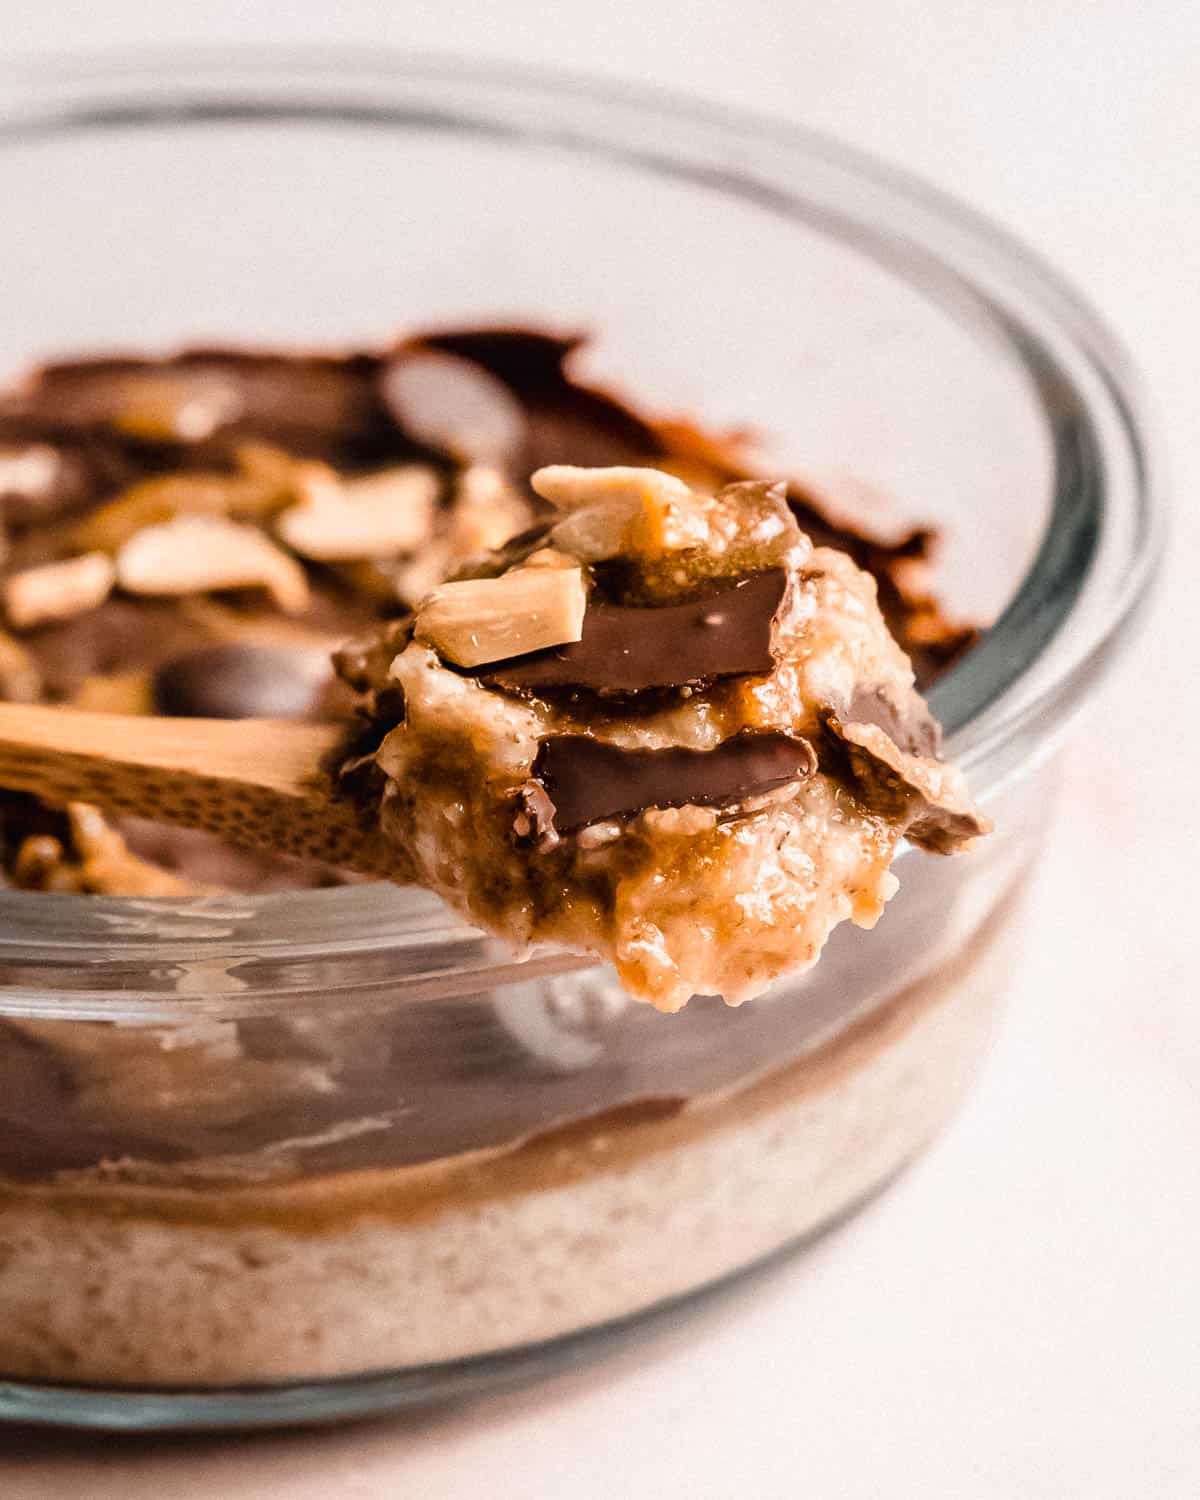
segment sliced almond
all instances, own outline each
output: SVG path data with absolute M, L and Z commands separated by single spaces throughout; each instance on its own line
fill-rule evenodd
M 464 580 L 441 585 L 423 602 L 414 622 L 414 637 L 434 647 L 443 657 L 463 667 L 473 667 L 580 640 L 587 599 L 582 568 L 538 567 L 517 569 L 493 579 Z
M 588 469 L 562 465 L 545 467 L 532 475 L 531 484 L 538 493 L 568 515 L 554 528 L 554 542 L 589 563 L 611 557 L 631 548 L 638 551 L 680 550 L 704 544 L 706 531 L 701 500 L 676 476 L 653 468 L 617 467 Z
M 104 552 L 92 552 L 83 556 L 43 565 L 10 576 L 3 584 L 4 607 L 10 622 L 16 629 L 27 629 L 52 620 L 68 619 L 96 608 L 107 599 L 114 585 L 115 575 L 112 560 Z
M 288 508 L 276 521 L 277 534 L 292 549 L 311 560 L 326 562 L 354 561 L 389 557 L 418 548 L 430 538 L 440 486 L 436 472 L 423 465 L 404 465 L 354 479 L 343 480 L 337 490 Z
M 62 459 L 58 451 L 48 444 L 32 443 L 15 446 L 0 446 L 0 493 L 27 496 L 49 495 L 54 489 L 62 469 Z
M 634 508 L 645 503 L 688 500 L 691 492 L 683 481 L 661 470 L 647 467 L 616 466 L 591 468 L 566 465 L 550 465 L 537 470 L 529 480 L 535 492 L 562 511 L 572 511 L 597 504 L 627 502 Z
M 200 471 L 160 475 L 135 483 L 111 501 L 91 511 L 71 532 L 70 539 L 76 550 L 106 550 L 114 553 L 137 531 L 184 514 L 230 516 L 240 519 L 261 519 L 298 500 L 314 501 L 338 490 L 339 478 L 330 466 L 316 461 L 296 459 L 284 451 L 264 443 L 245 443 L 236 450 L 240 473 Z
M 149 596 L 172 596 L 239 588 L 264 587 L 284 613 L 299 613 L 307 608 L 310 596 L 304 569 L 255 528 L 212 516 L 182 515 L 168 522 L 141 530 L 127 541 L 117 556 L 117 582 L 128 592 Z
M 18 888 L 58 892 L 76 892 L 157 897 L 208 893 L 201 888 L 132 854 L 119 833 L 109 826 L 99 810 L 86 804 L 68 803 L 69 850 L 59 838 L 38 834 L 24 839 L 14 861 L 13 878 Z M 66 1051 L 91 1050 L 83 1032 L 112 1034 L 112 1027 L 83 1027 L 66 1039 Z M 46 1028 L 56 1029 L 57 1023 L 30 1021 L 31 1034 L 45 1033 Z

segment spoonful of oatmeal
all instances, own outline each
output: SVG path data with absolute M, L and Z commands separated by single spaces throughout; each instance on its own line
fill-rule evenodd
M 311 856 L 433 890 L 471 920 L 521 949 L 548 942 L 613 961 L 626 990 L 664 1010 L 679 1009 L 693 993 L 718 993 L 734 1004 L 815 963 L 831 930 L 845 918 L 870 928 L 897 885 L 889 866 L 902 837 L 940 854 L 966 847 L 991 826 L 970 800 L 960 773 L 938 759 L 939 728 L 915 688 L 910 662 L 884 625 L 873 579 L 839 550 L 814 547 L 792 516 L 783 484 L 746 480 L 705 495 L 657 469 L 548 467 L 533 475 L 533 487 L 555 510 L 544 522 L 433 590 L 412 614 L 337 652 L 337 672 L 361 697 L 363 716 L 355 726 L 128 717 L 38 706 L 0 704 L 0 785 L 221 833 L 238 842 Z
M 383 836 L 412 860 L 419 879 L 474 921 L 517 946 L 550 941 L 612 960 L 628 992 L 670 1011 L 700 991 L 738 1002 L 816 961 L 830 930 L 846 918 L 870 928 L 897 885 L 889 867 L 901 837 L 942 854 L 965 847 L 991 826 L 969 799 L 961 774 L 937 758 L 939 731 L 877 606 L 875 581 L 840 551 L 815 547 L 798 527 L 781 484 L 747 480 L 704 495 L 656 469 L 553 467 L 538 471 L 531 482 L 556 513 L 464 576 L 433 591 L 413 616 L 338 655 L 341 676 L 366 698 L 372 734 L 343 777 L 379 809 Z

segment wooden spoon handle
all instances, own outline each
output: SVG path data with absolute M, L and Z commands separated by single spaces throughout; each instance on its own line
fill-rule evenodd
M 402 855 L 384 845 L 372 814 L 337 794 L 325 762 L 337 749 L 344 732 L 339 726 L 252 720 L 243 721 L 139 717 L 34 705 L 0 704 L 0 786 L 33 793 L 56 805 L 82 800 L 117 814 L 130 814 L 220 834 L 237 843 L 318 860 L 403 881 L 411 878 Z

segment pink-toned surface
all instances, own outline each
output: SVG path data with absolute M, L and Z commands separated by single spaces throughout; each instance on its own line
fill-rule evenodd
M 989 6 L 878 0 L 834 8 L 657 0 L 639 22 L 636 49 L 609 9 L 566 0 L 552 11 L 516 4 L 383 7 L 361 0 L 244 17 L 232 0 L 194 7 L 137 0 L 38 9 L 0 0 L 0 32 L 11 49 L 177 39 L 322 38 L 460 47 L 642 75 L 806 119 L 908 163 L 992 210 L 1052 254 L 1101 303 L 1134 346 L 1167 420 L 1180 508 L 1171 571 L 1150 633 L 1080 728 L 1005 1032 L 980 1087 L 952 1132 L 882 1202 L 816 1250 L 687 1322 L 580 1374 L 484 1406 L 332 1432 L 236 1440 L 134 1442 L 0 1434 L 0 1494 L 7 1500 L 343 1500 L 461 1497 L 573 1500 L 618 1496 L 966 1500 L 1191 1500 L 1200 1490 L 1200 1200 L 1195 1190 L 1195 1145 L 1200 1136 L 1200 1020 L 1190 918 L 1197 813 L 1173 800 L 1200 753 L 1200 700 L 1167 676 L 1200 647 L 1200 603 L 1185 569 L 1200 547 L 1195 378 L 1200 241 L 1194 178 L 1200 119 L 1194 76 L 1200 14 L 1188 0 L 1057 0 Z M 1170 729 L 1121 742 L 1129 699 L 1172 706 Z

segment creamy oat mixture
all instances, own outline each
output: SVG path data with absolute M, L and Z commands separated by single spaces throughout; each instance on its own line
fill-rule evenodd
M 795 521 L 783 484 L 746 480 L 706 493 L 659 469 L 550 466 L 533 474 L 533 489 L 555 509 L 547 521 L 427 596 L 412 616 L 339 654 L 341 675 L 370 701 L 378 743 L 349 762 L 347 778 L 381 803 L 384 830 L 414 862 L 421 882 L 518 949 L 550 941 L 612 960 L 627 991 L 665 1010 L 677 1010 L 695 993 L 718 993 L 733 1004 L 759 993 L 781 974 L 813 965 L 831 930 L 844 919 L 871 928 L 897 885 L 889 865 L 902 836 L 942 854 L 962 848 L 988 829 L 955 769 L 937 759 L 938 728 L 915 687 L 912 665 L 884 623 L 873 578 L 837 549 L 815 546 Z

